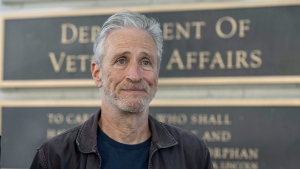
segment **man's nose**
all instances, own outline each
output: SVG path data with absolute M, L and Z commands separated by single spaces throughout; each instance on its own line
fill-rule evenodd
M 128 68 L 127 75 L 127 77 L 126 78 L 131 81 L 134 82 L 140 82 L 142 78 L 142 71 L 138 64 L 136 63 L 132 63 L 134 64 L 130 64 Z

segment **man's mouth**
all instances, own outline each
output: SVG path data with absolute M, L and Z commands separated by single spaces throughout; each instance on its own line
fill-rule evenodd
M 143 89 L 122 89 L 122 91 L 133 93 L 138 93 L 145 92 L 145 90 Z

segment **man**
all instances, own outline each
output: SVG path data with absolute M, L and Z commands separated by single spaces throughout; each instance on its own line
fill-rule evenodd
M 140 14 L 128 11 L 121 11 L 110 17 L 104 24 L 101 31 L 97 36 L 94 46 L 94 58 L 91 67 L 92 75 L 95 83 L 102 93 L 102 106 L 100 111 L 94 115 L 82 125 L 72 129 L 45 142 L 38 150 L 30 169 L 40 168 L 55 169 L 71 168 L 104 169 L 113 169 L 117 168 L 128 169 L 145 169 L 149 168 L 158 169 L 208 169 L 212 168 L 209 152 L 207 146 L 197 137 L 193 134 L 172 126 L 158 122 L 149 115 L 149 105 L 155 94 L 157 89 L 159 70 L 162 53 L 162 32 L 157 22 Z

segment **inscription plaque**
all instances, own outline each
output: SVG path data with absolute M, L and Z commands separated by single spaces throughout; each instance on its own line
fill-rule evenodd
M 300 35 L 298 29 L 300 25 L 300 3 L 282 3 L 258 6 L 259 3 L 247 3 L 224 8 L 218 4 L 213 8 L 206 9 L 204 4 L 183 9 L 179 6 L 172 8 L 165 7 L 160 10 L 149 7 L 142 10 L 134 9 L 137 11 L 158 19 L 163 30 L 164 48 L 159 84 L 243 83 L 300 83 L 300 56 Z M 90 61 L 93 55 L 92 48 L 96 33 L 100 30 L 103 23 L 113 12 L 109 11 L 90 10 L 79 13 L 75 11 L 69 12 L 42 14 L 6 15 L 2 16 L 3 20 L 2 34 L 4 38 L 3 49 L 0 58 L 2 69 L 0 73 L 0 85 L 4 87 L 57 86 L 93 86 L 90 71 Z
M 205 140 L 209 148 L 215 169 L 230 169 L 234 168 L 239 169 L 243 168 L 252 169 L 267 169 L 282 168 L 295 169 L 299 168 L 300 148 L 299 142 L 300 138 L 300 123 L 299 106 L 216 106 L 212 107 L 200 106 L 151 106 L 150 111 L 151 115 L 160 121 L 176 126 L 194 133 L 199 137 Z M 56 107 L 2 107 L 2 146 L 1 159 L 3 168 L 28 168 L 38 147 L 46 140 L 64 131 L 69 128 L 79 125 L 89 117 L 92 113 L 98 111 L 97 107 Z M 17 162 L 11 159 L 19 159 Z

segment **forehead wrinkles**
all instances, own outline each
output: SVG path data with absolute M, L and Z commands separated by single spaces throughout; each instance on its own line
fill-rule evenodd
M 135 52 L 136 51 L 140 49 L 143 50 L 150 55 L 152 55 L 156 56 L 157 54 L 157 48 L 155 43 L 151 36 L 146 32 L 138 29 L 133 29 L 127 28 L 129 29 L 121 29 L 115 30 L 108 34 L 104 42 L 104 46 L 105 52 L 113 52 L 120 51 L 120 52 L 125 49 L 133 48 Z M 114 51 L 107 51 L 107 49 L 112 50 Z

